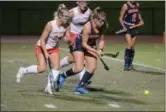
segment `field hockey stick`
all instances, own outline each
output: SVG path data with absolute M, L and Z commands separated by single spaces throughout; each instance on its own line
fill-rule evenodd
M 99 55 L 99 58 L 104 67 L 105 70 L 109 71 L 109 68 L 102 58 L 102 54 L 100 57 Z M 98 48 L 100 47 L 98 46 L 97 45 L 99 45 L 99 41 L 96 41 L 96 46 Z
M 116 30 L 115 34 L 121 34 L 127 32 L 127 30 L 125 29 L 121 29 L 117 31 Z
M 101 57 L 100 56 L 100 60 L 103 65 L 104 65 L 104 69 L 108 71 L 109 71 L 109 68 Z
M 136 25 L 129 27 L 131 28 L 125 29 L 121 29 L 115 32 L 115 34 L 121 34 L 127 32 L 129 30 L 131 30 L 141 26 L 142 25 L 138 24 Z
M 49 66 L 49 70 L 51 71 L 52 69 L 52 67 L 50 59 L 48 57 L 47 61 Z
M 48 57 L 47 61 L 49 69 L 49 77 L 51 85 L 54 85 L 53 77 L 52 68 L 51 62 L 49 58 Z M 52 87 L 51 86 L 52 90 L 53 90 L 56 88 Z
M 52 67 L 50 59 L 48 57 L 47 61 L 48 65 L 48 75 L 49 73 L 50 80 L 51 82 L 52 76 Z
M 116 54 L 110 53 L 104 53 L 104 55 L 110 57 L 114 58 L 118 57 L 119 53 L 118 51 Z

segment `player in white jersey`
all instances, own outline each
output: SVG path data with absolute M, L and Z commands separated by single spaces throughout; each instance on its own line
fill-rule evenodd
M 62 59 L 60 62 L 60 66 L 63 67 L 67 66 L 72 63 L 74 62 L 75 58 L 79 57 L 83 58 L 82 52 L 81 54 L 77 53 L 79 52 L 75 53 L 74 54 L 77 54 L 73 56 L 73 52 L 77 50 L 78 49 L 73 49 L 75 45 L 74 45 L 75 43 L 74 42 L 79 35 L 79 33 L 80 35 L 83 29 L 83 26 L 89 21 L 92 13 L 91 9 L 88 7 L 88 3 L 86 1 L 80 0 L 76 2 L 78 6 L 74 8 L 72 8 L 69 12 L 69 17 L 71 18 L 70 29 L 69 28 L 70 36 L 70 40 L 69 38 L 70 42 L 68 43 L 70 43 L 69 47 L 70 51 L 70 54 Z M 78 74 L 79 72 L 79 79 L 81 80 L 82 77 L 85 71 L 85 67 L 84 70 L 81 69 L 83 67 L 79 67 L 78 62 L 80 61 L 77 61 L 76 64 L 77 67 L 75 69 Z M 81 70 L 83 71 L 81 72 L 80 72 Z
M 49 59 L 53 66 L 52 72 L 53 76 L 53 80 L 57 80 L 56 79 L 59 73 L 60 62 L 59 51 L 59 41 L 65 34 L 67 28 L 66 24 L 68 24 L 69 16 L 69 12 L 67 8 L 64 4 L 60 4 L 62 5 L 59 5 L 56 15 L 56 16 L 54 19 L 54 20 L 48 22 L 45 27 L 40 38 L 37 43 L 35 49 L 37 61 L 38 65 L 32 65 L 28 67 L 20 67 L 16 76 L 17 80 L 15 80 L 19 83 L 25 74 L 34 74 L 41 73 L 45 71 L 47 67 L 47 60 Z M 45 91 L 50 93 L 51 95 L 52 93 L 50 80 L 48 83 L 46 88 Z M 48 80 L 49 80 L 49 77 L 48 75 Z

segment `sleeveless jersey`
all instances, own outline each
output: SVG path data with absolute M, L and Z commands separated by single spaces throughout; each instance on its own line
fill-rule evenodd
M 101 33 L 100 32 L 98 33 L 95 32 L 93 26 L 92 21 L 90 21 L 91 31 L 91 32 L 88 39 L 88 45 L 92 46 L 96 46 L 96 41 L 101 37 Z
M 66 30 L 63 26 L 59 26 L 61 27 L 57 26 L 56 19 L 55 20 L 48 22 L 51 24 L 52 28 L 52 29 L 47 38 L 46 39 L 46 49 L 48 49 L 55 48 L 59 46 L 59 40 L 64 34 Z M 37 45 L 40 46 L 42 46 L 40 44 L 40 40 L 38 40 Z
M 138 24 L 139 20 L 139 13 L 138 6 L 135 4 L 133 4 L 129 2 L 127 2 L 127 9 L 126 13 L 124 17 L 124 23 L 128 25 L 137 24 Z
M 89 7 L 85 13 L 81 13 L 78 11 L 78 7 L 74 7 L 76 8 L 70 9 L 73 11 L 74 15 L 72 18 L 72 20 L 70 24 L 70 30 L 72 33 L 79 34 L 82 32 L 83 28 L 83 26 L 89 21 L 90 15 L 91 14 L 90 11 Z

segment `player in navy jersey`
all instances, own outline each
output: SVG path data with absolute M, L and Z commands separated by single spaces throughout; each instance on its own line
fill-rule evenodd
M 83 76 L 83 77 L 74 91 L 80 94 L 87 94 L 88 92 L 85 88 L 85 87 L 87 83 L 93 75 L 95 71 L 97 64 L 97 58 L 101 55 L 103 54 L 104 42 L 104 37 L 103 32 L 106 26 L 106 16 L 105 12 L 100 9 L 96 12 L 98 13 L 94 15 L 92 20 L 85 24 L 83 30 L 82 35 L 81 35 L 78 37 L 77 37 L 75 46 L 78 50 L 83 52 L 85 57 L 86 62 L 87 70 Z M 63 84 L 65 79 L 68 77 L 73 75 L 76 74 L 74 71 L 68 71 L 61 74 L 60 75 L 57 84 L 58 84 L 57 87 L 58 89 L 62 87 Z M 96 49 L 96 40 L 99 40 L 99 50 Z M 83 66 L 83 64 L 84 63 L 80 63 L 81 65 L 79 66 Z M 85 59 L 81 60 L 84 61 L 84 60 Z
M 119 20 L 122 27 L 128 31 L 125 33 L 125 37 L 127 44 L 127 48 L 125 49 L 124 62 L 125 62 L 124 65 L 124 70 L 129 71 L 127 70 L 131 70 L 133 66 L 132 65 L 133 57 L 134 59 L 135 50 L 134 48 L 136 40 L 136 36 L 138 33 L 138 27 L 143 26 L 144 24 L 144 22 L 141 15 L 139 11 L 139 3 L 135 1 L 129 1 L 125 3 L 122 8 L 120 12 L 120 16 Z

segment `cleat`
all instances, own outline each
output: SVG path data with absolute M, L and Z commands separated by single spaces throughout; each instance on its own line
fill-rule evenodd
M 124 65 L 124 71 L 129 71 L 130 70 L 128 64 L 126 65 Z
M 79 88 L 75 88 L 77 89 L 73 92 L 76 94 L 88 94 L 88 91 L 85 89 L 81 87 L 77 87 Z
M 129 68 L 129 70 L 135 70 L 135 69 L 132 64 Z
M 56 91 L 58 92 L 61 87 L 62 89 L 63 84 L 65 80 L 65 77 L 61 76 L 63 75 L 61 74 L 60 73 L 57 81 L 57 86 Z
M 129 71 L 131 69 L 127 68 L 124 68 L 124 71 Z
M 17 73 L 16 78 L 16 82 L 19 83 L 20 83 L 22 78 L 23 78 L 24 74 L 24 68 L 22 67 L 20 67 Z

